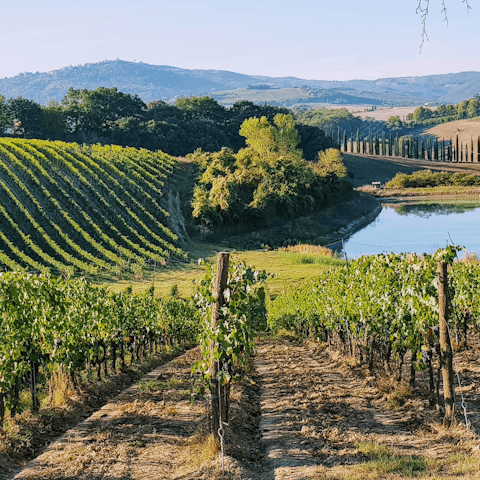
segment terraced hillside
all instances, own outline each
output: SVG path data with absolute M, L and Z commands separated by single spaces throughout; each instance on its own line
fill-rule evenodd
M 82 146 L 72 143 L 0 138 L 0 270 L 24 270 L 67 275 L 113 273 L 127 270 L 135 272 L 150 263 L 165 264 L 169 259 L 182 254 L 175 242 L 179 239 L 166 225 L 169 215 L 161 203 L 165 180 L 172 174 L 176 159 L 160 152 L 114 146 Z

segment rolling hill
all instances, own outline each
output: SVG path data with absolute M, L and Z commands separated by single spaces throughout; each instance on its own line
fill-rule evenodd
M 135 273 L 149 263 L 165 264 L 172 258 L 181 256 L 182 252 L 178 246 L 178 236 L 168 228 L 170 214 L 162 204 L 164 184 L 173 172 L 177 160 L 160 152 L 114 146 L 82 146 L 72 143 L 0 138 L 0 223 L 0 269 L 24 270 L 67 275 L 86 274 L 94 275 L 127 271 Z
M 332 81 L 310 80 L 293 77 L 273 77 L 250 75 L 218 70 L 194 70 L 118 60 L 66 67 L 48 72 L 25 72 L 13 77 L 0 79 L 0 93 L 8 98 L 21 96 L 45 104 L 50 100 L 62 100 L 70 87 L 77 89 L 94 89 L 100 86 L 109 87 L 117 87 L 122 92 L 139 95 L 145 102 L 161 99 L 168 100 L 181 96 L 202 95 L 207 94 L 215 96 L 222 102 L 222 96 L 234 95 L 236 99 L 241 98 L 248 98 L 248 90 L 253 88 L 269 93 L 269 101 L 275 103 L 283 103 L 286 92 L 282 89 L 299 89 L 293 92 L 295 99 L 305 99 L 305 103 L 311 103 L 311 98 L 324 99 L 326 103 L 344 103 L 406 105 L 417 105 L 427 102 L 456 103 L 480 93 L 480 72 L 466 72 L 416 77 L 385 78 L 371 81 L 367 80 Z M 228 104 L 232 98 L 226 100 Z

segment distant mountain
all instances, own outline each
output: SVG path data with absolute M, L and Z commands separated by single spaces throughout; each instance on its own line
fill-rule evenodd
M 60 101 L 65 95 L 70 87 L 77 89 L 94 89 L 100 86 L 115 87 L 126 93 L 137 94 L 146 102 L 159 99 L 170 100 L 177 97 L 206 94 L 216 96 L 223 104 L 232 99 L 249 98 L 248 92 L 257 91 L 268 92 L 271 103 L 288 104 L 293 97 L 306 100 L 292 103 L 316 104 L 323 103 L 336 103 L 410 105 L 428 102 L 456 103 L 480 93 L 480 72 L 467 72 L 419 77 L 404 77 L 373 80 L 328 81 L 299 79 L 295 77 L 272 77 L 247 75 L 221 70 L 193 70 L 116 60 L 68 67 L 44 73 L 23 73 L 13 77 L 0 79 L 0 93 L 8 98 L 21 96 L 45 104 L 50 100 Z M 298 89 L 298 98 L 295 92 L 287 94 L 290 100 L 286 99 L 284 89 Z M 232 97 L 232 91 L 237 91 Z

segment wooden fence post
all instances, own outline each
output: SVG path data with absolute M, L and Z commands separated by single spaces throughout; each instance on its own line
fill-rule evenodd
M 216 441 L 220 441 L 219 432 L 223 422 L 228 423 L 228 407 L 230 390 L 229 385 L 222 385 L 218 378 L 219 371 L 223 366 L 222 362 L 216 361 L 214 357 L 215 347 L 214 341 L 210 339 L 210 359 L 209 374 L 212 412 L 211 410 L 211 423 L 212 433 Z M 212 307 L 211 327 L 213 331 L 220 317 L 220 307 L 225 305 L 224 289 L 226 289 L 228 276 L 230 255 L 229 253 L 221 252 L 217 256 L 217 267 L 213 293 L 216 302 Z
M 451 341 L 448 325 L 449 317 L 449 303 L 448 282 L 447 263 L 442 261 L 438 263 L 437 270 L 439 283 L 438 290 L 439 312 L 440 345 L 441 355 L 440 360 L 442 372 L 443 385 L 445 404 L 445 415 L 443 424 L 448 427 L 455 423 L 455 399 L 454 384 L 453 355 Z

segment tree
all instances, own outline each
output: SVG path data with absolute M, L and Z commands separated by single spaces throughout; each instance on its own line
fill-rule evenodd
M 51 139 L 63 139 L 64 135 L 66 132 L 66 126 L 62 107 L 59 103 L 54 101 L 50 101 L 46 107 L 42 107 L 42 123 L 43 129 L 45 136 Z
M 425 108 L 421 106 L 416 108 L 413 114 L 413 120 L 417 123 L 427 119 L 432 118 L 433 114 L 432 110 Z
M 10 111 L 9 111 L 7 102 L 6 102 L 4 97 L 0 94 L 0 135 L 5 133 L 7 127 L 11 126 L 12 124 Z
M 457 105 L 457 114 L 460 120 L 468 117 L 468 108 L 469 102 L 466 100 L 464 100 Z
M 199 97 L 193 96 L 195 97 L 183 97 L 176 100 L 175 106 L 187 116 L 191 118 L 211 120 L 219 121 L 219 120 L 223 121 L 226 116 L 226 109 L 212 98 L 207 96 Z
M 42 137 L 43 132 L 42 115 L 42 110 L 41 106 L 32 100 L 25 99 L 21 97 L 7 100 L 7 108 L 10 114 L 10 119 L 12 122 L 13 133 L 17 135 L 21 135 L 25 137 Z
M 131 95 L 120 92 L 114 87 L 110 88 L 100 87 L 94 90 L 75 90 L 70 88 L 67 94 L 62 101 L 66 118 L 67 126 L 71 132 L 76 133 L 80 130 L 87 133 L 101 134 L 111 132 L 116 121 L 122 118 L 133 117 L 140 117 L 146 106 L 142 100 L 136 95 L 132 97 Z

